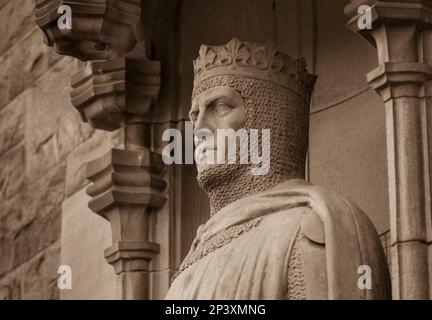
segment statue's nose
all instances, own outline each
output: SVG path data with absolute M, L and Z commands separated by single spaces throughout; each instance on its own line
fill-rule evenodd
M 196 147 L 198 147 L 200 143 L 204 140 L 203 137 L 195 135 L 194 136 L 194 143 Z

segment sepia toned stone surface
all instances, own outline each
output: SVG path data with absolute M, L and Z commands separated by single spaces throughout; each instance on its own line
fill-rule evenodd
M 22 0 L 18 0 L 14 1 L 10 1 L 1 8 L 0 15 L 0 19 L 2 27 L 4 26 L 3 30 L 8 30 L 8 32 L 3 32 L 2 39 L 0 46 L 0 53 L 2 53 L 8 49 L 9 49 L 15 44 L 28 32 L 35 27 L 33 21 L 34 5 L 32 1 Z
M 29 155 L 27 165 L 27 174 L 29 181 L 34 182 L 58 163 L 65 159 L 66 153 L 71 151 L 86 139 L 89 135 L 89 130 L 82 127 L 79 121 L 79 116 L 75 115 L 76 122 L 74 123 L 66 118 L 74 119 L 73 112 L 69 107 L 69 80 L 65 75 L 70 73 L 74 66 L 69 59 L 64 59 L 60 63 L 53 66 L 50 73 L 39 79 L 31 89 L 27 90 L 21 95 L 18 98 L 25 107 L 26 111 L 26 151 Z M 34 104 L 38 106 L 37 112 L 32 113 Z M 67 130 L 74 130 L 67 135 Z
M 25 169 L 25 151 L 22 146 L 6 154 L 3 158 L 4 164 L 0 168 L 0 198 L 10 198 L 14 196 L 21 191 L 24 184 L 24 178 L 23 173 Z
M 2 80 L 0 84 L 0 109 L 4 106 L 32 84 L 36 80 L 42 76 L 57 62 L 62 58 L 43 44 L 43 38 L 40 30 L 35 28 L 24 36 L 16 45 L 11 47 L 4 55 L 0 57 L 0 61 L 2 68 L 0 71 L 0 77 Z
M 8 274 L 0 280 L 0 300 L 16 300 L 20 299 L 29 300 L 47 300 L 58 299 L 60 293 L 57 284 L 57 266 L 59 261 L 60 245 L 56 242 L 45 250 L 31 259 L 25 264 L 18 267 L 12 272 Z
M 111 232 L 110 224 L 102 218 L 92 213 L 86 204 L 90 199 L 83 188 L 63 202 L 62 213 L 61 264 L 71 266 L 73 272 L 72 277 L 73 281 L 72 290 L 61 290 L 61 298 L 66 300 L 85 299 L 116 299 L 116 278 L 111 266 L 106 263 L 104 256 L 104 249 L 111 244 Z
M 208 129 L 215 135 L 220 128 L 239 130 L 238 122 L 246 130 L 270 128 L 271 134 L 270 154 L 272 163 L 268 174 L 253 176 L 250 171 L 251 164 L 197 164 L 199 183 L 209 197 L 212 218 L 199 227 L 191 248 L 174 277 L 166 299 L 286 299 L 293 300 L 316 299 L 390 299 L 390 280 L 387 263 L 379 237 L 372 223 L 360 209 L 340 195 L 312 185 L 303 180 L 307 146 L 310 97 L 316 80 L 307 71 L 303 60 L 294 60 L 277 50 L 274 46 L 240 41 L 235 38 L 223 46 L 201 46 L 198 59 L 194 61 L 195 78 L 190 116 L 195 130 Z M 374 283 L 370 291 L 358 287 L 358 267 L 369 265 L 374 275 Z M 210 112 L 208 100 L 231 107 L 220 118 L 216 111 Z M 234 89 L 240 96 L 236 99 L 230 97 L 228 88 Z M 207 142 L 199 139 L 196 145 Z M 237 162 L 240 156 L 237 150 Z
M 21 285 L 20 280 L 21 274 L 17 272 L 8 275 L 0 280 L 0 300 L 19 300 L 22 298 L 21 293 Z
M 0 3 L 0 8 L 4 6 L 5 4 L 9 2 L 9 0 L 1 0 Z
M 51 244 L 58 240 L 60 236 L 60 217 L 57 212 L 55 212 L 32 221 L 23 227 L 16 236 L 14 244 L 14 250 L 16 253 L 14 256 L 14 266 L 18 266 L 46 248 Z
M 58 271 L 60 248 L 60 244 L 57 242 L 45 251 L 44 254 L 38 256 L 34 259 L 22 270 L 23 274 L 22 285 L 22 299 L 27 300 L 50 300 L 59 299 L 60 290 L 57 285 L 58 276 L 57 269 Z
M 89 183 L 87 179 L 87 163 L 92 160 L 96 159 L 106 153 L 113 145 L 111 135 L 105 132 L 97 131 L 90 138 L 71 153 L 67 158 L 66 186 L 65 188 L 66 196 L 70 196 L 81 189 Z
M 0 49 L 0 115 L 1 119 L 0 142 L 0 199 L 3 205 L 0 211 L 0 250 L 5 259 L 1 259 L 0 268 L 0 299 L 59 299 L 59 292 L 56 282 L 60 251 L 52 249 L 60 238 L 61 204 L 64 200 L 65 162 L 67 155 L 89 137 L 88 132 L 84 128 L 89 126 L 81 122 L 79 113 L 69 106 L 68 90 L 70 83 L 71 68 L 74 64 L 71 59 L 61 57 L 43 43 L 43 35 L 33 20 L 34 2 L 26 1 L 1 1 L 0 6 L 0 28 L 2 35 Z M 44 256 L 45 262 L 39 263 L 34 261 Z
M 13 252 L 14 254 L 13 247 L 13 239 L 10 235 L 6 234 L 5 230 L 2 227 L 2 234 L 0 237 L 0 251 L 2 254 L 2 259 L 0 262 L 0 275 L 2 275 L 6 273 L 12 269 L 13 267 Z
M 23 106 L 19 103 L 11 103 L 8 107 L 0 111 L 0 156 L 23 141 L 25 133 L 24 127 L 25 123 L 24 119 L 25 116 Z

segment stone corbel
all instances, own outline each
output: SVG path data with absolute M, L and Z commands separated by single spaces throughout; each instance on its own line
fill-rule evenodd
M 431 95 L 430 80 L 432 80 L 432 39 L 430 35 L 432 26 L 432 0 L 412 0 L 408 1 L 396 0 L 354 0 L 344 10 L 351 18 L 348 24 L 349 28 L 362 36 L 377 48 L 379 66 L 367 75 L 368 84 L 382 97 L 385 104 L 386 117 L 388 165 L 390 222 L 391 232 L 392 290 L 394 299 L 432 299 L 432 270 L 430 266 L 432 257 L 431 210 L 432 138 Z M 360 5 L 367 5 L 371 7 L 372 29 L 360 29 L 358 21 L 364 13 L 357 12 Z
M 106 0 L 102 1 L 90 0 L 35 0 L 36 4 L 35 14 L 36 22 L 44 33 L 46 44 L 53 47 L 59 54 L 72 56 L 82 60 L 111 60 L 133 50 L 137 43 L 144 39 L 141 27 L 141 0 Z M 62 29 L 58 28 L 59 7 L 64 5 L 69 6 L 72 11 L 72 29 Z
M 152 21 L 144 21 L 143 17 L 150 19 L 158 3 L 158 0 L 36 0 L 36 21 L 45 34 L 47 44 L 54 47 L 59 54 L 68 55 L 87 62 L 85 66 L 72 77 L 72 88 L 71 97 L 73 106 L 80 112 L 82 119 L 97 129 L 111 131 L 119 129 L 124 131 L 123 149 L 112 149 L 105 156 L 88 163 L 88 178 L 94 183 L 86 190 L 92 198 L 89 204 L 90 209 L 110 221 L 112 230 L 112 246 L 106 250 L 105 256 L 118 276 L 118 297 L 122 299 L 151 299 L 150 284 L 151 261 L 159 252 L 159 245 L 153 241 L 154 213 L 164 205 L 166 198 L 163 192 L 167 184 L 163 177 L 165 172 L 160 155 L 153 151 L 151 118 L 159 95 L 161 82 L 161 63 L 149 59 L 152 48 L 149 26 Z M 58 8 L 62 5 L 69 5 L 72 10 L 72 29 L 58 29 L 57 22 L 59 17 Z

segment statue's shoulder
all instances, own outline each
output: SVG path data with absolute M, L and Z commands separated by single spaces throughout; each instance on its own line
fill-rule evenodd
M 323 222 L 320 218 L 318 214 L 312 210 L 308 210 L 303 217 L 300 223 L 300 228 L 302 235 L 308 238 L 312 242 L 317 244 L 324 245 L 325 243 L 325 228 Z
M 338 192 L 321 187 L 320 186 L 310 185 L 310 193 L 313 199 L 315 211 L 321 216 L 321 220 L 326 218 L 331 219 L 343 219 L 355 221 L 355 223 L 360 230 L 369 231 L 376 233 L 376 229 L 366 213 L 354 202 Z
M 361 231 L 377 237 L 375 228 L 366 214 L 354 203 L 339 193 L 319 186 L 313 185 L 304 181 L 300 181 L 297 183 L 290 183 L 282 187 L 286 192 L 287 197 L 290 197 L 304 206 L 310 208 L 305 213 L 301 221 L 301 229 L 303 234 L 312 241 L 319 244 L 324 244 L 326 228 L 333 224 L 336 219 L 339 226 L 345 226 L 351 228 L 354 226 L 359 226 L 359 229 L 353 231 Z
M 376 297 L 384 299 L 388 297 L 390 292 L 390 285 L 387 261 L 377 232 L 372 222 L 360 208 L 339 193 L 332 191 L 300 181 L 299 183 L 290 183 L 277 190 L 277 194 L 283 197 L 280 201 L 307 208 L 300 222 L 299 237 L 296 237 L 296 242 L 299 246 L 302 258 L 309 267 L 305 269 L 305 282 L 311 286 L 307 292 L 322 292 L 314 285 L 316 276 L 322 274 L 325 267 L 328 275 L 327 279 L 322 279 L 321 284 L 327 283 L 330 298 L 357 299 Z M 363 265 L 369 265 L 374 272 L 378 285 L 365 296 L 365 291 L 359 291 L 357 286 L 358 274 L 352 271 Z

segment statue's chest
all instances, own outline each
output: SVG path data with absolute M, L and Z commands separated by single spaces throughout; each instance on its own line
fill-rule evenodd
M 176 276 L 169 291 L 167 298 L 176 299 L 280 299 L 286 292 L 285 286 L 287 274 L 288 261 L 301 217 L 301 213 L 293 212 L 282 212 L 253 219 L 241 224 L 233 226 L 222 231 L 205 241 L 198 244 L 194 251 L 185 259 Z

